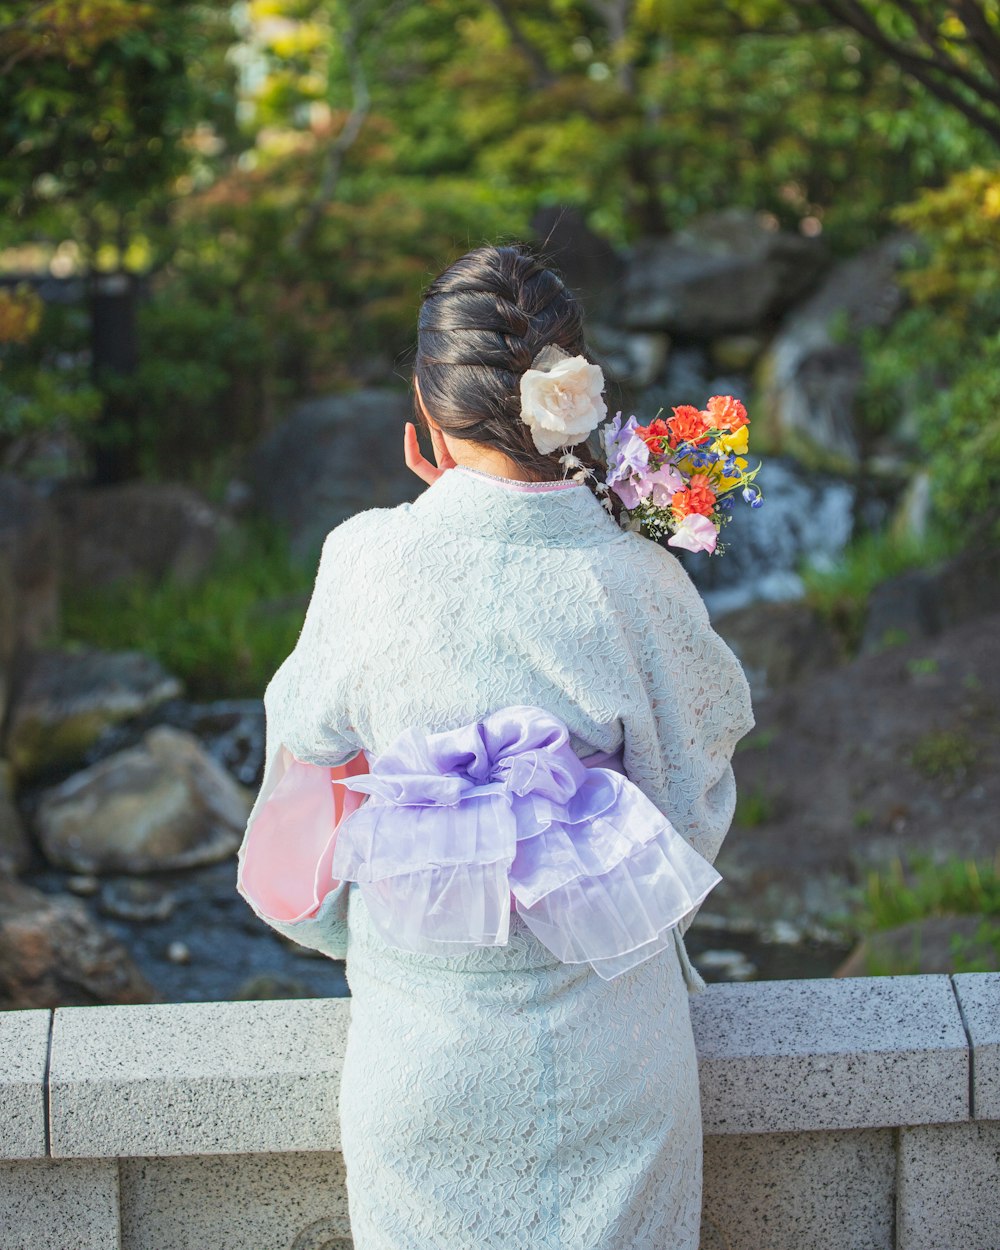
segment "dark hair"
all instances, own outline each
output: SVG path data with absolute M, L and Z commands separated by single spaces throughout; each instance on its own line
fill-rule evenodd
M 570 354 L 588 357 L 581 304 L 554 269 L 543 262 L 526 242 L 506 245 L 485 245 L 470 251 L 448 266 L 425 290 L 419 316 L 414 371 L 424 403 L 437 424 L 451 436 L 488 445 L 513 459 L 532 480 L 550 480 L 565 476 L 559 458 L 565 449 L 541 454 L 520 414 L 520 378 L 541 348 L 553 343 Z M 585 479 L 596 495 L 607 468 L 586 441 L 572 446 L 572 453 L 597 475 Z M 414 409 L 416 420 L 427 429 L 415 394 Z M 608 492 L 618 517 L 618 501 Z

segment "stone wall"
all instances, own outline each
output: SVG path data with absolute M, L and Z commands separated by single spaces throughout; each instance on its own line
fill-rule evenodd
M 10 1250 L 343 1250 L 351 1245 L 336 1106 L 351 999 L 137 1005 L 0 1012 L 0 1245 Z M 702 1250 L 1000 1250 L 1000 973 L 715 984 L 690 1000 L 699 1058 L 705 1144 Z

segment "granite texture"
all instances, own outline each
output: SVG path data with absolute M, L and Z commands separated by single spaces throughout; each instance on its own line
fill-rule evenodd
M 46 1157 L 45 1114 L 45 1072 L 49 1041 L 50 1010 L 13 1010 L 0 1012 L 0 1159 L 33 1159 Z
M 959 1121 L 969 1118 L 969 1061 L 966 1034 L 948 976 L 939 975 L 873 977 L 714 984 L 691 1000 L 692 1021 L 698 1050 L 704 1131 L 709 1134 L 864 1128 Z
M 121 1161 L 122 1227 L 124 1250 L 331 1250 L 349 1250 L 351 1243 L 343 1165 L 340 1155 L 314 1152 L 241 1156 L 213 1155 L 180 1159 L 140 1158 Z
M 900 1128 L 899 1134 L 897 1189 L 897 1250 L 1000 1250 L 1000 1122 L 979 1121 L 965 1125 L 936 1125 Z
M 340 1074 L 350 1010 L 350 999 L 289 1000 L 58 1008 L 55 1013 L 51 1068 L 51 1153 L 55 1157 L 197 1155 L 339 1149 L 338 1103 Z
M 955 974 L 951 978 L 972 1046 L 972 1115 L 976 1120 L 1000 1121 L 1000 972 Z
M 35 1160 L 19 1162 L 0 1162 L 0 1245 L 3 1250 L 121 1250 L 118 1196 L 118 1166 L 115 1160 Z
M 893 1250 L 893 1213 L 895 1174 L 895 1146 L 892 1128 L 839 1131 L 709 1136 L 705 1138 L 702 1250 L 857 1250 Z

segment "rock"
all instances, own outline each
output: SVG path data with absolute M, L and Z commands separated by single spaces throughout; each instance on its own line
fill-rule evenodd
M 658 329 L 686 337 L 710 339 L 733 333 L 753 332 L 769 326 L 776 317 L 811 289 L 829 262 L 825 247 L 817 240 L 769 229 L 753 214 L 741 209 L 729 209 L 707 214 L 670 237 L 641 240 L 633 247 L 625 283 L 624 324 L 631 329 Z
M 8 557 L 0 552 L 0 727 L 3 724 L 6 714 L 13 677 L 13 666 L 18 644 L 17 633 L 17 601 L 13 575 Z
M 261 973 L 248 979 L 241 984 L 233 996 L 234 1000 L 263 1000 L 307 998 L 313 996 L 308 986 L 303 982 L 291 977 L 265 973 Z
M 167 959 L 171 962 L 177 964 L 188 964 L 191 958 L 189 946 L 182 941 L 177 940 L 169 943 L 166 952 Z
M 87 897 L 97 894 L 102 886 L 99 878 L 91 874 L 80 874 L 68 877 L 65 882 L 66 888 L 78 896 Z
M 661 333 L 629 332 L 598 323 L 590 326 L 589 337 L 596 359 L 610 380 L 628 386 L 642 388 L 650 385 L 661 375 L 668 358 L 670 346 L 669 336 Z
M 0 1008 L 17 1010 L 96 1005 L 148 1003 L 162 1001 L 137 968 L 123 945 L 95 923 L 81 902 L 59 895 L 51 896 L 29 886 L 0 878 Z
M 982 971 L 1000 971 L 1000 956 L 995 939 L 991 941 L 980 933 L 985 922 L 991 922 L 995 934 L 1000 928 L 1000 921 L 979 915 L 947 915 L 927 917 L 873 932 L 861 941 L 832 975 L 838 977 L 921 974 L 951 974 L 965 970 L 966 962 L 975 962 Z
M 162 725 L 147 732 L 138 746 L 121 751 L 76 774 L 42 794 L 35 819 L 43 851 L 52 864 L 78 872 L 107 872 L 144 873 L 216 862 L 234 853 L 240 844 L 250 809 L 250 793 L 232 779 L 189 734 Z
M 725 949 L 711 949 L 701 953 L 697 960 L 698 965 L 704 972 L 713 971 L 720 972 L 724 981 L 743 981 L 753 979 L 757 971 L 757 966 L 740 951 Z
M 861 455 L 855 420 L 856 401 L 863 375 L 863 363 L 857 344 L 858 332 L 870 326 L 888 326 L 902 306 L 903 296 L 894 276 L 912 244 L 909 235 L 894 234 L 854 257 L 835 266 L 812 297 L 793 310 L 761 360 L 756 377 L 760 396 L 757 432 L 764 441 L 758 446 L 795 455 L 811 466 L 853 472 L 859 467 Z
M 315 558 L 329 530 L 359 510 L 375 507 L 389 507 L 415 499 L 425 487 L 405 465 L 402 450 L 404 422 L 413 419 L 412 399 L 407 391 L 371 388 L 309 401 L 301 406 L 254 450 L 247 466 L 258 509 L 289 531 L 294 552 L 305 558 Z
M 30 845 L 19 814 L 13 802 L 12 789 L 12 776 L 10 768 L 6 761 L 0 760 L 0 875 L 14 876 L 28 866 L 31 858 Z
M 877 585 L 869 597 L 859 651 L 864 654 L 878 652 L 887 646 L 937 636 L 946 629 L 1000 611 L 1000 552 L 976 547 L 929 568 L 908 570 Z
M 803 601 L 785 602 L 758 602 L 713 620 L 713 626 L 741 660 L 755 698 L 796 683 L 807 676 L 834 668 L 843 658 L 835 632 Z
M 153 882 L 141 878 L 135 879 L 125 878 L 105 882 L 100 893 L 99 908 L 103 914 L 120 919 L 135 921 L 160 921 L 168 919 L 172 915 L 176 902 L 173 892 Z
M 621 306 L 625 261 L 608 241 L 590 230 L 579 211 L 566 205 L 539 208 L 530 223 L 546 261 L 554 265 L 572 291 L 583 303 L 588 322 L 616 320 Z
M 222 537 L 231 531 L 231 522 L 194 491 L 178 483 L 133 482 L 93 488 L 68 487 L 53 498 L 61 524 L 62 574 L 66 585 L 86 587 L 108 585 L 124 579 L 144 578 L 155 582 L 166 579 L 188 584 L 206 574 L 218 550 Z
M 108 652 L 86 648 L 40 652 L 31 658 L 12 709 L 5 744 L 15 773 L 20 777 L 36 777 L 45 771 L 78 761 L 108 727 L 141 714 L 180 694 L 182 684 L 150 657 L 138 651 Z
M 13 591 L 6 612 L 15 619 L 6 626 L 6 646 L 11 651 L 22 651 L 41 644 L 54 635 L 59 626 L 59 532 L 54 513 L 48 502 L 11 474 L 0 474 L 0 564 L 5 566 L 4 577 Z
M 748 372 L 762 353 L 766 345 L 765 336 L 758 334 L 725 335 L 711 343 L 711 354 L 714 365 L 725 372 L 742 373 Z
M 723 558 L 706 559 L 681 552 L 681 558 L 702 593 L 713 617 L 736 610 L 755 600 L 781 601 L 801 598 L 805 589 L 798 571 L 806 559 L 818 565 L 835 563 L 852 536 L 856 485 L 835 476 L 809 471 L 787 457 L 766 457 L 756 482 L 763 492 L 765 504 L 753 510 L 737 497 L 731 520 L 721 534 L 727 550 Z M 748 466 L 755 468 L 758 462 L 752 440 Z

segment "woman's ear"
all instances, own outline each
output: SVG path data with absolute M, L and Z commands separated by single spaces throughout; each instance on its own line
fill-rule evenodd
M 416 374 L 414 374 L 413 380 L 416 397 L 420 412 L 429 430 L 434 430 L 439 429 L 438 425 L 430 415 L 427 410 L 420 393 L 419 383 Z

